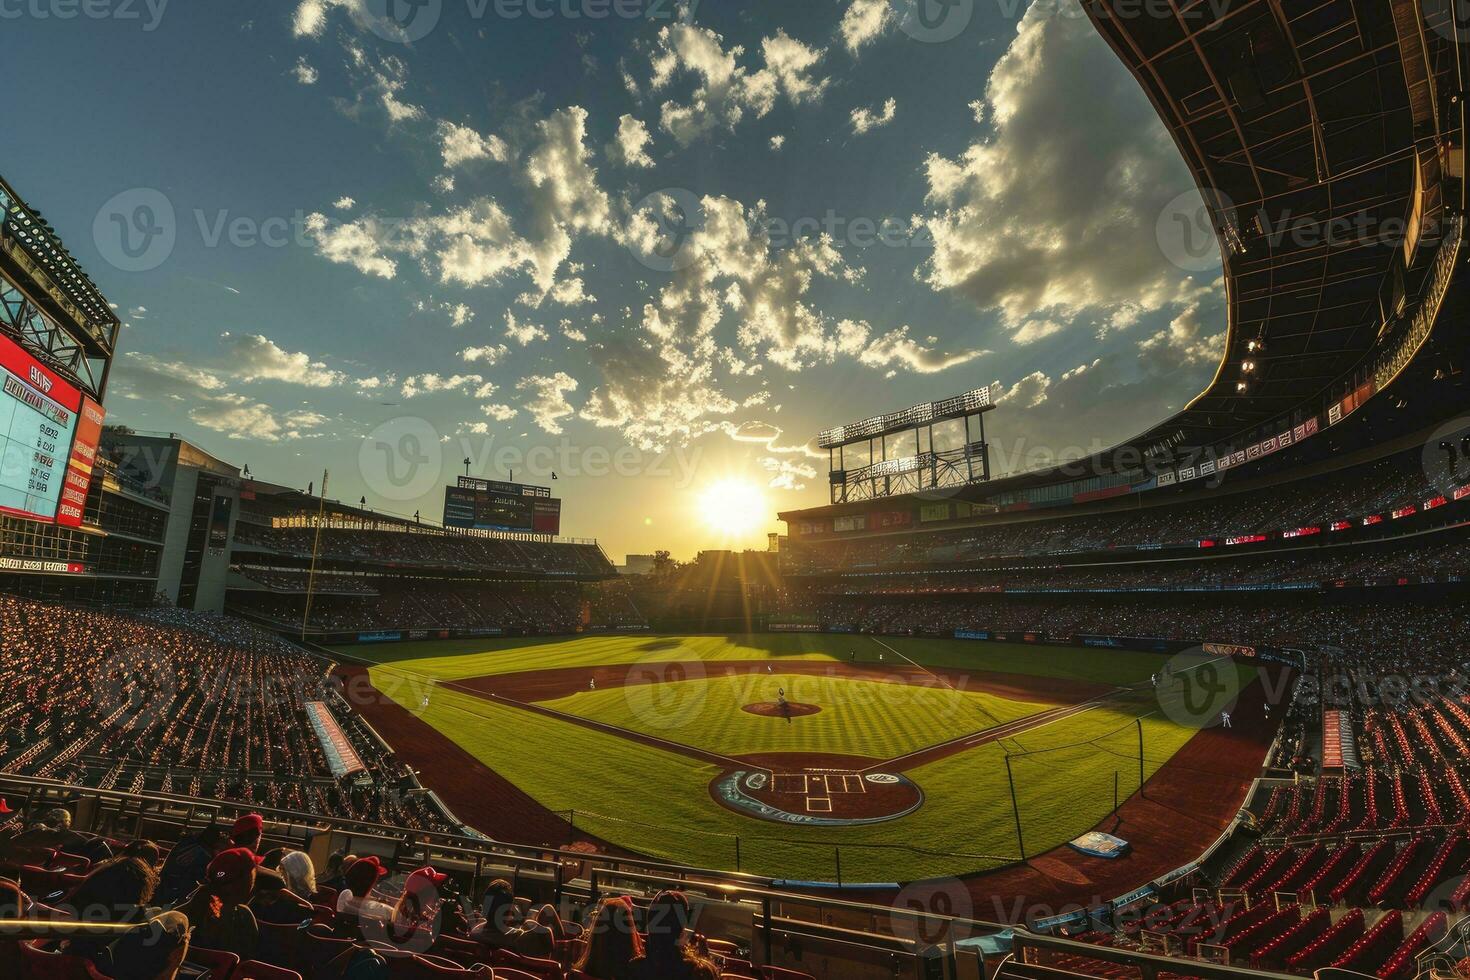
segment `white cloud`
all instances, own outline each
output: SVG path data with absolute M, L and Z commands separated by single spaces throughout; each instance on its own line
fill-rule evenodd
M 676 77 L 687 75 L 696 79 L 687 101 L 666 100 L 660 107 L 660 126 L 684 147 L 717 129 L 733 130 L 748 112 L 759 118 L 769 113 L 783 95 L 793 106 L 819 100 L 829 81 L 811 74 L 822 58 L 822 52 L 793 39 L 781 30 L 761 42 L 762 66 L 753 72 L 739 62 L 746 52 L 740 45 L 725 50 L 723 37 L 705 28 L 682 22 L 661 29 L 651 56 L 652 74 L 648 88 L 656 92 L 668 89 Z
M 369 396 L 376 396 L 393 388 L 397 385 L 397 376 L 391 373 L 381 376 L 374 376 L 358 379 L 354 382 L 360 395 Z
M 230 395 L 190 408 L 189 419 L 204 428 L 224 433 L 232 440 L 245 440 L 252 439 L 272 443 L 303 438 L 306 430 L 317 429 L 328 420 L 320 414 L 308 411 L 296 411 L 281 413 L 266 404 L 237 395 Z
M 877 337 L 858 354 L 859 362 L 872 367 L 886 367 L 897 365 L 921 374 L 937 373 L 974 360 L 990 352 L 982 350 L 970 349 L 949 353 L 941 352 L 918 342 L 909 336 L 909 327 L 903 326 Z
M 522 405 L 542 430 L 551 435 L 560 435 L 564 431 L 560 421 L 572 415 L 576 412 L 566 397 L 568 393 L 578 391 L 578 382 L 564 371 L 551 375 L 535 375 L 522 379 L 517 385 L 517 389 L 526 394 L 527 399 Z
M 293 33 L 298 37 L 318 37 L 325 27 L 328 3 L 338 0 L 302 0 L 293 15 Z
M 612 230 L 610 199 L 598 184 L 596 169 L 591 166 L 592 151 L 585 145 L 587 110 L 574 106 L 554 113 L 536 125 L 537 139 L 524 163 L 524 179 L 529 186 L 533 278 L 543 292 L 550 291 L 557 282 L 557 271 L 569 256 L 573 238 L 582 234 L 606 234 Z
M 504 140 L 494 135 L 482 135 L 470 127 L 446 121 L 440 121 L 438 125 L 438 135 L 443 163 L 448 168 L 457 168 L 469 162 L 487 159 L 502 163 L 508 159 L 509 149 Z
M 306 86 L 315 85 L 319 79 L 319 71 L 308 63 L 305 57 L 299 57 L 291 70 L 291 74 L 298 83 Z
M 772 474 L 768 487 L 774 489 L 797 491 L 806 489 L 805 480 L 816 478 L 817 470 L 812 465 L 802 462 L 773 457 L 764 457 L 759 461 L 763 468 Z
M 508 421 L 514 418 L 519 414 L 517 410 L 509 405 L 501 404 L 487 404 L 482 407 L 482 411 L 488 416 L 497 421 L 503 422 Z
M 787 139 L 785 135 L 779 134 L 771 137 L 769 144 L 771 149 L 775 152 L 780 152 L 785 146 Z
M 356 203 L 355 199 L 349 196 L 343 196 L 333 203 L 333 207 L 339 210 L 349 210 L 353 208 Z
M 738 403 L 720 391 L 714 380 L 712 363 L 681 359 L 671 347 L 660 354 L 642 345 L 616 343 L 605 346 L 597 362 L 603 373 L 602 382 L 590 394 L 580 416 L 600 428 L 616 428 L 630 444 L 646 451 L 659 452 L 671 445 L 682 445 L 699 436 L 722 428 L 718 418 L 738 410 Z
M 992 72 L 983 103 L 971 108 L 976 117 L 989 119 L 992 135 L 980 137 L 955 159 L 931 154 L 926 163 L 928 213 L 922 217 L 935 246 L 920 275 L 932 288 L 961 294 L 982 308 L 996 310 L 1018 341 L 1029 342 L 1085 318 L 1103 331 L 1122 328 L 1144 314 L 1181 304 L 1194 289 L 1184 274 L 1167 263 L 1156 240 L 1155 221 L 1172 198 L 1194 186 L 1189 173 L 1153 108 L 1137 94 L 1137 84 L 1087 20 L 1059 10 L 1057 4 L 1033 3 L 1022 17 L 1015 38 Z M 1088 180 L 1077 180 L 1077 161 L 1087 160 Z
M 493 365 L 499 362 L 510 351 L 506 345 L 490 345 L 492 346 L 470 347 L 462 351 L 461 356 L 465 361 L 471 363 L 482 362 L 488 365 Z
M 1023 378 L 1008 388 L 1003 384 L 997 382 L 992 388 L 996 404 L 1005 403 L 1007 408 L 1024 410 L 1038 407 L 1046 401 L 1052 382 L 1048 376 L 1038 370 Z
M 481 375 L 464 375 L 442 376 L 433 372 L 404 379 L 400 394 L 405 399 L 411 399 L 423 394 L 432 394 L 459 391 L 467 393 L 472 389 L 485 384 Z
M 1218 363 L 1224 354 L 1225 336 L 1223 331 L 1207 335 L 1201 303 L 1194 303 L 1170 321 L 1168 326 L 1142 341 L 1139 346 L 1140 357 L 1163 372 L 1195 365 Z M 1218 304 L 1212 303 L 1205 307 L 1220 316 L 1218 322 L 1223 322 L 1224 315 Z
M 614 162 L 632 168 L 647 168 L 654 166 L 654 161 L 647 151 L 647 147 L 652 141 L 652 137 L 645 123 L 628 113 L 620 117 L 615 141 L 607 146 L 608 157 Z
M 220 336 L 231 373 L 245 381 L 274 380 L 316 388 L 332 387 L 345 382 L 346 376 L 341 372 L 329 369 L 324 363 L 312 360 L 306 353 L 286 351 L 262 335 L 236 335 L 226 332 Z
M 389 230 L 375 218 L 369 217 L 332 225 L 325 215 L 314 213 L 307 217 L 305 227 L 307 233 L 314 243 L 318 254 L 334 263 L 350 265 L 363 274 L 392 279 L 397 269 L 396 262 L 383 253 Z
M 116 363 L 113 390 L 117 396 L 134 400 L 171 403 L 180 410 L 187 406 L 187 417 L 202 428 L 225 433 L 232 439 L 255 439 L 271 443 L 302 438 L 306 431 L 319 428 L 328 421 L 324 415 L 303 409 L 279 410 L 259 400 L 225 390 L 226 384 L 220 375 L 182 362 L 134 351 L 128 352 Z
M 1012 339 L 1015 343 L 1023 345 L 1030 344 L 1060 332 L 1064 329 L 1065 325 L 1054 320 L 1048 319 L 1035 319 L 1024 322 L 1012 333 Z
M 548 334 L 544 327 L 535 324 L 519 321 L 512 311 L 507 311 L 505 335 L 520 346 L 525 347 L 536 341 L 548 339 Z
M 204 392 L 217 392 L 225 390 L 226 382 L 217 374 L 182 361 L 170 361 L 157 356 L 134 351 L 125 352 L 120 366 L 123 380 L 150 390 L 161 389 L 167 393 L 181 387 Z
M 781 455 L 791 455 L 798 454 L 813 458 L 826 459 L 828 454 L 817 448 L 815 438 L 802 445 L 782 445 L 783 429 L 775 424 L 763 421 L 748 421 L 737 425 L 728 425 L 724 427 L 725 433 L 736 442 L 761 444 L 770 453 Z
M 897 103 L 894 98 L 888 98 L 879 110 L 871 110 L 865 107 L 854 109 L 851 114 L 851 124 L 855 134 L 862 135 L 874 129 L 889 125 L 896 117 Z
M 893 20 L 892 0 L 851 0 L 841 19 L 840 30 L 845 45 L 850 53 L 855 53 L 878 37 Z
M 512 177 L 524 193 L 527 233 L 522 236 L 506 209 L 495 199 L 481 196 L 455 208 L 435 213 L 424 206 L 411 218 L 396 221 L 368 215 L 336 224 L 320 213 L 308 216 L 306 229 L 318 253 L 333 262 L 351 265 L 366 274 L 390 279 L 396 274 L 400 257 L 408 257 L 442 282 L 471 286 L 495 284 L 514 274 L 527 274 L 535 286 L 521 301 L 535 307 L 549 294 L 556 301 L 570 306 L 593 301 L 580 277 L 563 275 L 575 241 L 586 235 L 606 235 L 615 231 L 611 201 L 600 185 L 586 141 L 587 111 L 575 106 L 552 113 L 531 127 L 528 149 Z M 467 153 L 491 152 L 476 134 L 456 131 L 445 145 L 446 160 L 461 162 Z

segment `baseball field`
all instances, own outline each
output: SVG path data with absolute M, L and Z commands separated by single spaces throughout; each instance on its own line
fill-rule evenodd
M 364 713 L 463 820 L 503 840 L 560 846 L 579 838 L 658 859 L 797 880 L 883 883 L 972 874 L 1041 854 L 1094 829 L 1109 830 L 1116 813 L 1187 745 L 1253 697 L 1254 670 L 1197 652 L 1174 657 L 1125 651 L 914 638 L 800 634 L 747 636 L 620 636 L 413 643 L 339 651 L 362 664 L 379 699 Z

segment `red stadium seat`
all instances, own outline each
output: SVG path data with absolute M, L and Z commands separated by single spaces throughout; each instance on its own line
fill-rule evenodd
M 256 959 L 269 964 L 299 972 L 304 964 L 304 954 L 306 938 L 306 930 L 296 925 L 285 925 L 259 921 L 260 941 Z
M 227 980 L 232 977 L 240 962 L 239 956 L 233 953 L 215 950 L 190 944 L 184 962 L 209 969 L 211 980 Z
M 508 950 L 498 949 L 491 952 L 491 964 L 497 971 L 503 966 L 510 967 L 543 980 L 562 980 L 566 972 L 562 966 L 554 961 L 520 956 Z
M 90 961 L 82 957 L 67 955 L 45 949 L 41 940 L 21 943 L 22 959 L 30 980 L 107 980 Z

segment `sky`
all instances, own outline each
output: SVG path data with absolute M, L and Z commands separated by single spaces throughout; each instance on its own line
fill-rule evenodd
M 289 0 L 271 3 L 128 0 L 0 0 L 11 85 L 2 173 L 53 225 L 125 323 L 106 401 L 111 422 L 181 435 L 266 480 L 303 488 L 330 471 L 329 496 L 400 514 L 442 515 L 443 487 L 465 473 L 550 486 L 563 500 L 563 534 L 599 540 L 610 555 L 762 545 L 778 511 L 826 503 L 826 456 L 813 450 L 820 429 L 994 383 L 1001 405 L 988 419 L 997 471 L 1012 472 L 1106 447 L 1169 415 L 1201 390 L 1218 364 L 1225 326 L 1218 251 L 1177 240 L 1200 202 L 1179 152 L 1138 86 L 1075 5 L 1059 0 Z

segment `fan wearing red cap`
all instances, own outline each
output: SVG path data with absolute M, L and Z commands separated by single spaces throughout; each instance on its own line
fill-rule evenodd
M 222 851 L 210 861 L 202 884 L 179 910 L 187 916 L 194 929 L 194 942 L 201 947 L 235 953 L 243 960 L 253 959 L 259 940 L 259 926 L 247 903 L 251 895 L 260 858 L 247 848 L 237 847 Z
M 233 825 L 230 835 L 231 844 L 235 847 L 247 849 L 259 854 L 263 837 L 264 819 L 260 814 L 252 813 L 238 818 Z
M 340 924 L 348 926 L 373 921 L 381 923 L 389 921 L 393 912 L 392 907 L 371 897 L 376 886 L 389 872 L 375 855 L 358 858 L 345 873 L 345 887 L 339 891 L 337 903 Z
M 441 932 L 441 912 L 445 886 L 451 877 L 430 867 L 425 867 L 412 872 L 405 881 L 403 891 L 393 909 L 389 922 L 388 940 L 399 947 L 415 952 L 427 952 L 437 940 Z

